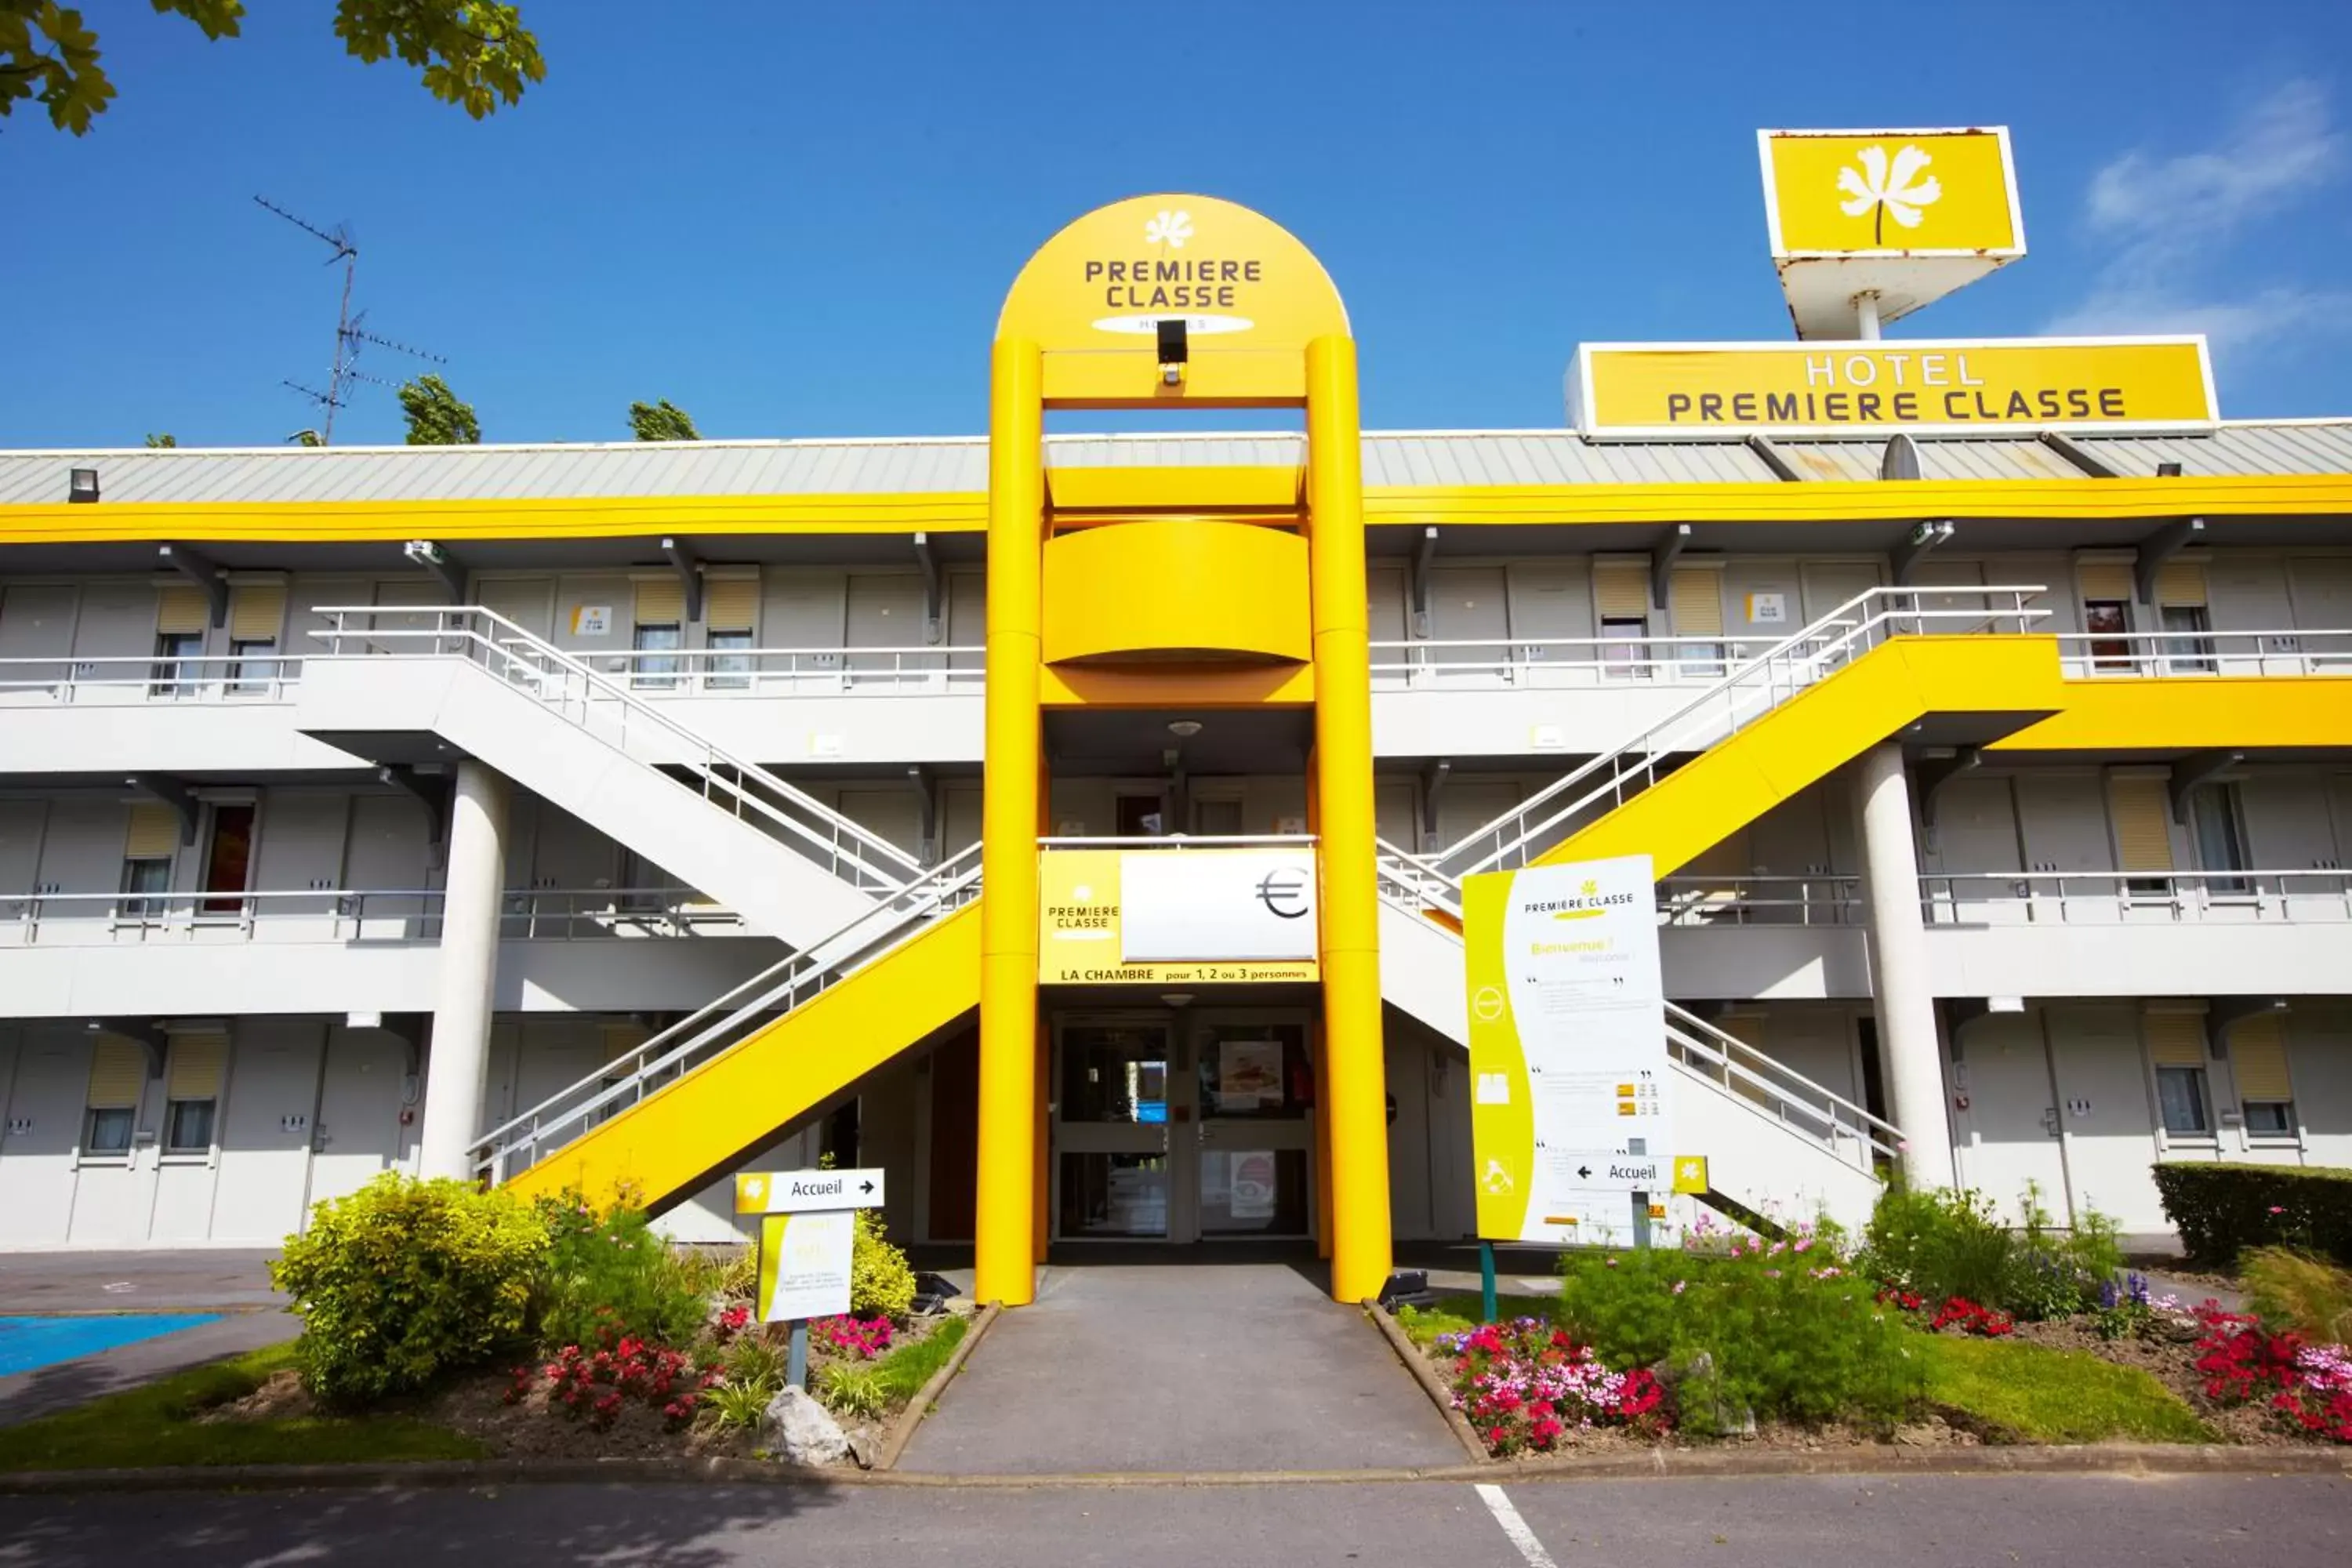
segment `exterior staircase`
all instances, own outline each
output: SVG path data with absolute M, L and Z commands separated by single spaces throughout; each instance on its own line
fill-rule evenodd
M 309 658 L 298 693 L 297 723 L 307 733 L 382 763 L 406 764 L 475 756 L 742 916 L 754 929 L 804 949 L 903 892 L 925 874 L 919 859 L 761 767 L 719 747 L 617 681 L 486 608 L 326 608 L 328 656 Z

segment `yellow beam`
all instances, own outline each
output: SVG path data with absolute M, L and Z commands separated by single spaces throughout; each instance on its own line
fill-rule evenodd
M 1054 467 L 1047 470 L 1048 504 L 1057 514 L 1072 510 L 1295 510 L 1302 502 L 1303 468 L 1294 466 L 1154 466 Z
M 1040 694 L 1044 519 L 1042 357 L 1035 342 L 1001 337 L 992 353 L 986 661 L 982 875 L 987 892 L 982 936 L 978 1148 L 975 1228 L 975 1299 L 1018 1307 L 1034 1300 L 1036 1256 L 1034 1239 L 1038 1128 L 1034 1109 L 1038 1055 L 1038 849 L 1043 732 Z
M 527 1200 L 574 1189 L 601 1206 L 621 1200 L 658 1207 L 687 1194 L 801 1115 L 971 1009 L 980 999 L 981 913 L 970 907 L 941 921 L 866 968 L 846 978 L 626 1111 L 592 1129 L 507 1184 Z
M 2053 751 L 2096 752 L 2352 748 L 2352 677 L 2309 677 L 2097 679 L 2064 681 L 2060 711 L 2027 729 L 1991 742 L 1989 749 L 2004 752 Z

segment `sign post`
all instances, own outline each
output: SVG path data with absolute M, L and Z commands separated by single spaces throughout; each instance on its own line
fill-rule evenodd
M 1673 1094 L 1665 1042 L 1654 880 L 1649 857 L 1640 856 L 1494 873 L 1465 879 L 1464 909 L 1478 1231 L 1487 1247 L 1496 1241 L 1553 1245 L 1605 1242 L 1630 1202 L 1633 1244 L 1649 1246 L 1653 1232 L 1651 1196 L 1672 1189 Z
M 761 1321 L 790 1323 L 787 1379 L 794 1386 L 806 1387 L 809 1320 L 844 1314 L 850 1310 L 856 1209 L 881 1206 L 885 1198 L 885 1171 L 875 1168 L 740 1173 L 736 1176 L 735 1213 L 761 1215 L 756 1305 Z

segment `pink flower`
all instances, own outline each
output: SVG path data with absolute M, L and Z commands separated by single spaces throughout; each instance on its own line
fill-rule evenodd
M 2280 1215 L 2285 1212 L 2282 1205 L 2271 1205 L 2267 1212 L 2273 1215 Z

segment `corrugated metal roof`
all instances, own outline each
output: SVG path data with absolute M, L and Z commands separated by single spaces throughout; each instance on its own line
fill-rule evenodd
M 414 447 L 110 450 L 0 452 L 0 504 L 62 502 L 71 468 L 97 468 L 105 500 L 126 502 L 312 502 L 718 495 L 974 494 L 986 489 L 987 450 L 983 437 L 868 440 L 742 441 Z M 1588 442 L 1570 430 L 1368 432 L 1364 438 L 1364 479 L 1377 486 L 1549 486 L 1769 480 L 1772 471 L 1743 443 L 1720 441 Z M 2179 462 L 2186 475 L 2352 473 L 2352 419 L 2231 424 L 2200 437 L 2072 437 L 2080 447 L 2124 474 L 2154 476 L 2159 462 Z M 1303 438 L 1292 433 L 1049 437 L 1050 467 L 1294 466 L 1304 458 Z M 2084 479 L 2059 452 L 2033 438 L 1990 437 L 1919 441 L 1925 477 L 1953 479 Z M 1825 479 L 1874 479 L 1885 442 L 1875 439 L 1776 441 L 1780 453 L 1801 475 Z

